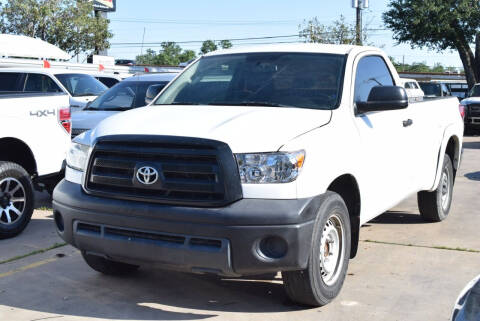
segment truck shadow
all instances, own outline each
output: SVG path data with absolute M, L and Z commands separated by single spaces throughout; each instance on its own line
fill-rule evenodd
M 466 173 L 464 176 L 470 180 L 479 181 L 480 181 L 480 171 L 478 171 L 476 172 Z
M 462 146 L 463 146 L 464 149 L 480 149 L 480 142 L 464 142 Z
M 269 277 L 243 278 L 223 278 L 215 276 L 195 275 L 169 271 L 152 270 L 147 268 L 141 269 L 134 275 L 127 277 L 111 277 L 101 275 L 87 268 L 85 264 L 79 261 L 78 256 L 58 260 L 33 278 L 31 273 L 26 279 L 19 274 L 15 275 L 24 281 L 10 279 L 11 286 L 18 283 L 20 287 L 16 286 L 15 295 L 0 293 L 2 305 L 39 312 L 65 316 L 88 317 L 122 320 L 198 320 L 211 318 L 222 314 L 225 319 L 229 320 L 228 313 L 236 313 L 263 314 L 268 313 L 285 313 L 307 309 L 293 304 L 287 299 L 280 279 L 276 279 L 272 282 Z M 3 288 L 9 285 L 3 283 Z
M 35 194 L 35 202 L 34 209 L 39 210 L 48 210 L 52 208 L 52 199 L 50 195 L 46 192 L 40 192 L 36 191 Z
M 375 224 L 428 224 L 421 218 L 420 214 L 415 214 L 407 213 L 402 211 L 398 211 L 392 210 L 394 211 L 388 211 L 372 220 L 368 223 Z

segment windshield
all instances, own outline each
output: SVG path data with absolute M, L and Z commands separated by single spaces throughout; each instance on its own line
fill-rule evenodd
M 90 96 L 97 96 L 104 92 L 104 91 L 108 89 L 106 86 L 92 76 L 85 74 L 55 74 L 57 78 L 68 91 L 71 95 L 75 97 Z
M 480 85 L 474 85 L 474 87 L 472 87 L 471 91 L 470 91 L 468 96 L 471 97 L 480 97 Z
M 292 107 L 322 109 L 333 109 L 338 106 L 341 93 L 346 56 L 342 55 L 307 53 L 246 53 L 205 57 L 196 62 L 178 77 L 156 100 L 155 105 L 185 104 L 190 105 L 222 105 Z
M 439 84 L 429 83 L 420 83 L 420 86 L 423 91 L 425 95 L 436 96 L 441 96 L 441 89 Z
M 169 82 L 149 81 L 125 81 L 119 83 L 94 100 L 86 109 L 103 110 L 125 110 L 143 106 L 146 106 L 145 100 L 147 89 L 152 85 L 160 85 L 164 86 Z

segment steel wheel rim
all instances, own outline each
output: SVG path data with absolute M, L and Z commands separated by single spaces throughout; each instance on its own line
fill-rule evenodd
M 445 210 L 448 206 L 449 201 L 450 197 L 450 183 L 449 174 L 448 170 L 444 170 L 442 174 L 441 181 L 441 196 L 442 208 Z
M 21 182 L 14 178 L 9 177 L 4 179 L 0 181 L 0 224 L 6 225 L 10 225 L 15 223 L 23 216 L 26 205 L 26 196 L 25 189 Z
M 342 269 L 345 252 L 345 235 L 343 223 L 337 214 L 332 214 L 327 220 L 323 228 L 320 247 L 320 271 L 323 282 L 327 285 L 330 286 L 338 280 Z

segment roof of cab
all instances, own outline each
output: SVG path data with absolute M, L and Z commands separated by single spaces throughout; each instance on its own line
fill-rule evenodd
M 339 54 L 344 55 L 349 54 L 354 51 L 380 51 L 378 48 L 366 46 L 342 45 L 321 44 L 313 43 L 294 43 L 290 44 L 280 44 L 260 45 L 236 47 L 230 49 L 218 50 L 207 54 L 204 56 L 211 56 L 227 54 L 253 53 L 268 52 L 290 52 L 313 53 Z
M 141 74 L 129 77 L 124 79 L 123 81 L 171 81 L 174 77 L 178 75 L 178 73 L 173 73 L 169 72 L 171 73 L 155 73 Z

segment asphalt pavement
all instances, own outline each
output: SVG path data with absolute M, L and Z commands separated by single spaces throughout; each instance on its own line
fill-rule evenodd
M 280 275 L 273 275 L 236 279 L 148 269 L 143 269 L 129 277 L 109 277 L 94 272 L 83 261 L 79 252 L 71 246 L 65 245 L 55 232 L 48 194 L 38 194 L 37 208 L 30 224 L 20 236 L 0 242 L 0 320 L 204 320 L 303 320 L 448 320 L 458 294 L 467 283 L 480 273 L 480 137 L 465 137 L 463 161 L 457 175 L 451 212 L 447 220 L 440 223 L 424 223 L 420 218 L 415 197 L 409 198 L 395 208 L 363 226 L 360 235 L 361 241 L 357 257 L 350 261 L 348 275 L 341 293 L 332 303 L 324 307 L 311 309 L 292 304 L 285 295 Z

